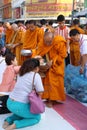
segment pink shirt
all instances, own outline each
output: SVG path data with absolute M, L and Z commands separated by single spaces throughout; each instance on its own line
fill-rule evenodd
M 7 66 L 3 74 L 2 83 L 1 81 L 0 88 L 0 92 L 11 92 L 13 89 L 16 82 L 16 77 L 19 71 L 20 67 L 21 66 L 16 66 L 10 65 L 8 66 Z

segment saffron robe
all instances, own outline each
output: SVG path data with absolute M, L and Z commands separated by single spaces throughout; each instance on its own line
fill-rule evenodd
M 47 46 L 43 41 L 43 44 L 39 44 L 41 45 L 39 46 L 37 51 L 37 55 L 43 56 L 47 54 L 48 54 L 49 58 L 49 59 L 53 61 L 51 68 L 46 72 L 46 77 L 43 79 L 44 89 L 45 90 L 42 97 L 44 99 L 57 100 L 64 101 L 65 99 L 64 84 L 64 69 L 65 65 L 64 60 L 66 56 L 66 41 L 60 36 L 55 36 L 51 45 Z
M 5 44 L 10 44 L 11 42 L 12 36 L 14 32 L 13 29 L 10 28 L 10 29 L 7 28 L 5 32 L 6 38 L 5 42 L 7 43 Z
M 17 61 L 18 62 L 18 65 L 21 65 L 23 63 L 21 62 L 22 37 L 23 37 L 24 33 L 22 30 L 18 30 L 18 31 L 16 31 L 16 32 L 14 31 L 13 36 L 12 36 L 12 39 L 14 39 L 14 41 L 13 44 L 16 44 L 19 43 L 20 45 L 16 46 L 13 50 L 13 52 L 16 55 Z M 15 37 L 15 38 L 14 38 Z
M 75 66 L 79 66 L 80 64 L 80 56 L 81 58 L 80 52 L 79 43 L 77 42 L 70 41 L 70 54 L 71 64 Z M 72 25 L 71 30 L 73 29 L 77 29 L 78 30 L 80 34 L 84 34 L 86 32 L 84 30 L 79 27 L 75 26 L 73 26 Z
M 26 31 L 24 35 L 22 41 L 23 39 L 23 49 L 24 49 L 28 50 L 27 49 L 34 51 L 36 51 L 38 47 L 38 45 L 42 43 L 43 39 L 44 31 L 40 28 L 36 27 L 34 31 L 30 31 L 29 29 L 27 30 Z M 26 56 L 25 58 L 25 56 L 21 56 L 21 60 L 23 64 L 23 61 L 27 59 L 28 58 L 30 58 L 30 56 Z
M 42 39 L 43 35 L 43 30 L 37 27 L 36 27 L 34 31 L 30 31 L 28 28 L 28 31 L 27 29 L 23 38 L 23 49 L 36 49 L 38 45 L 39 44 L 40 44 L 43 38 Z

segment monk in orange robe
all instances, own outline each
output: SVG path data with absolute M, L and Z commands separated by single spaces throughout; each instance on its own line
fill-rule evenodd
M 22 42 L 22 38 L 24 34 L 24 31 L 19 29 L 17 25 L 18 24 L 13 23 L 15 24 L 12 24 L 11 26 L 14 31 L 13 35 L 12 36 L 12 40 L 11 44 L 12 42 L 11 48 L 13 52 L 16 56 L 18 62 L 18 66 L 19 65 L 23 64 L 21 62 L 21 56 Z
M 44 31 L 38 27 L 36 26 L 36 22 L 33 20 L 31 20 L 27 22 L 28 26 L 28 27 L 23 38 L 23 49 L 28 50 L 33 50 L 38 48 L 38 44 L 41 44 L 42 43 L 43 35 Z M 24 59 L 22 57 L 22 61 L 23 60 L 27 59 L 29 57 L 25 57 Z
M 39 45 L 37 51 L 37 55 L 39 55 L 43 57 L 44 56 L 47 54 L 49 58 L 49 62 L 48 60 L 47 64 L 49 68 L 47 72 L 46 71 L 46 75 L 43 80 L 44 88 L 45 90 L 42 97 L 43 99 L 47 99 L 48 100 L 47 105 L 48 107 L 52 107 L 53 103 L 56 101 L 65 101 L 64 83 L 64 71 L 65 65 L 64 61 L 66 56 L 67 56 L 66 49 L 66 41 L 62 38 L 64 37 L 58 36 L 53 36 L 55 35 L 51 32 L 45 32 L 44 37 L 43 43 Z
M 4 23 L 5 30 L 6 40 L 5 39 L 6 44 L 10 44 L 11 43 L 11 39 L 14 31 L 13 30 L 11 27 L 10 23 L 9 22 L 5 22 L 7 23 Z
M 71 64 L 75 66 L 81 65 L 80 64 L 80 56 L 81 58 L 80 53 L 79 43 L 71 40 L 70 43 L 70 54 Z M 78 30 L 80 34 L 85 34 L 85 31 L 79 27 L 79 21 L 80 20 L 77 19 L 73 20 L 73 25 L 70 29 L 70 30 L 75 29 L 77 29 Z

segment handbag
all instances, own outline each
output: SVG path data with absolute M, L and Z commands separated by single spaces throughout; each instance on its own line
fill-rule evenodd
M 29 98 L 30 106 L 30 112 L 34 114 L 39 114 L 44 112 L 45 110 L 45 105 L 41 98 L 37 93 L 35 90 L 34 83 L 35 73 L 34 75 L 32 84 L 33 88 L 31 92 L 30 94 L 29 92 L 28 100 Z

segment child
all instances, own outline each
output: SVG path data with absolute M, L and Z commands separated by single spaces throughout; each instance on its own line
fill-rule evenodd
M 19 71 L 20 66 L 17 66 L 17 63 L 15 55 L 11 53 L 10 53 L 8 54 L 7 54 L 5 58 L 5 63 L 6 61 L 7 66 L 3 74 L 2 81 L 0 85 L 0 114 L 8 113 L 9 111 L 6 106 L 6 104 L 8 97 L 9 94 L 13 89 L 16 82 L 16 77 Z
M 38 74 L 39 68 L 40 65 L 39 60 L 38 60 L 34 58 L 30 58 L 32 59 L 28 59 L 25 61 L 24 62 L 20 69 L 18 79 L 17 77 L 17 81 L 13 90 L 9 97 L 8 101 L 7 102 L 7 106 L 9 110 L 14 114 L 9 117 L 7 117 L 3 125 L 3 128 L 6 130 L 12 130 L 16 128 L 21 128 L 37 124 L 40 120 L 41 118 L 40 114 L 32 114 L 30 111 L 30 105 L 28 97 L 29 93 L 31 93 L 32 89 L 33 77 L 34 79 L 34 83 L 35 89 L 37 92 L 39 96 L 41 96 L 43 91 L 44 91 L 40 75 Z
M 66 65 L 70 64 L 70 51 L 69 42 L 70 44 L 69 38 L 70 40 L 69 33 L 70 30 L 69 27 L 68 28 L 65 24 L 65 16 L 63 15 L 59 15 L 57 18 L 58 27 L 55 29 L 55 35 L 59 35 L 63 37 L 66 41 L 67 55 L 66 59 L 65 60 Z

